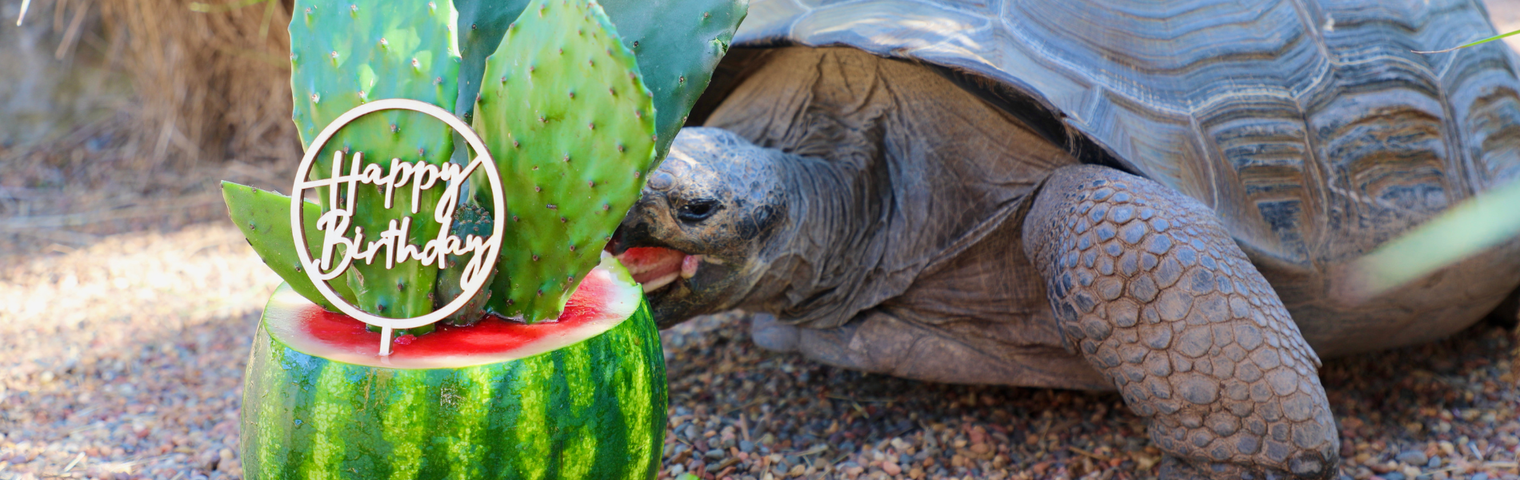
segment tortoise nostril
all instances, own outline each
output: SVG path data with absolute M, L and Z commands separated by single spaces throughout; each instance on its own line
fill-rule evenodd
M 656 191 L 667 191 L 673 186 L 674 180 L 672 176 L 668 173 L 663 171 L 658 171 L 651 175 L 647 183 L 648 186 Z

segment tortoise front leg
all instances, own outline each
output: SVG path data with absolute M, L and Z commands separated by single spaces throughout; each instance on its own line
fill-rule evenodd
M 1164 451 L 1176 457 L 1162 473 L 1167 478 L 1261 478 L 1266 477 L 1333 478 L 1338 471 L 1338 436 L 1317 371 L 1319 362 L 1276 295 L 1211 212 L 1196 201 L 1152 181 L 1104 167 L 1077 166 L 1058 169 L 1043 186 L 1024 223 L 1024 250 L 1046 281 L 1048 295 L 1064 340 L 1119 388 L 1128 407 L 1148 420 L 1150 438 Z

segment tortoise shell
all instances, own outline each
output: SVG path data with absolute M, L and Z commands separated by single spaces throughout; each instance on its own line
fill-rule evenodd
M 880 56 L 927 64 L 1019 118 L 1084 162 L 1110 165 L 1156 180 L 1211 207 L 1293 311 L 1311 344 L 1337 352 L 1384 346 L 1380 341 L 1356 347 L 1334 341 L 1354 330 L 1348 324 L 1371 321 L 1379 311 L 1362 309 L 1363 318 L 1345 318 L 1345 309 L 1322 305 L 1334 280 L 1327 273 L 1470 196 L 1520 176 L 1520 93 L 1515 54 L 1500 42 L 1443 53 L 1424 53 L 1495 34 L 1481 3 L 1463 0 L 1167 2 L 1004 0 L 954 2 L 941 0 L 763 0 L 754 2 L 734 41 L 734 47 L 849 46 Z M 1454 325 L 1396 340 L 1396 344 L 1455 331 Z M 1426 306 L 1393 302 L 1379 308 L 1410 310 Z M 1314 321 L 1316 315 L 1344 319 L 1330 322 Z M 721 80 L 708 95 L 722 97 Z

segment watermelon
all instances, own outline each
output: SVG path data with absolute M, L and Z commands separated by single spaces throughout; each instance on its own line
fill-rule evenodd
M 379 336 L 357 320 L 315 305 L 285 285 L 270 299 L 257 332 L 245 378 L 241 445 L 246 479 L 320 478 L 459 479 L 655 478 L 666 424 L 666 375 L 658 333 L 638 285 L 615 259 L 603 253 L 603 260 L 574 291 L 558 321 L 531 325 L 490 318 L 468 328 L 439 324 L 437 331 L 421 337 L 400 336 L 390 357 L 375 354 Z

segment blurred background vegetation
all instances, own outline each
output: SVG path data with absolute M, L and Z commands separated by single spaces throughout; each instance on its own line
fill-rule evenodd
M 0 257 L 33 246 L 87 244 L 95 235 L 154 227 L 171 228 L 224 215 L 214 181 L 224 178 L 268 186 L 283 184 L 300 148 L 290 116 L 288 41 L 286 31 L 292 3 L 278 0 L 206 3 L 175 0 L 92 1 L 88 0 L 32 0 L 22 25 L 15 25 L 24 0 L 0 0 L 0 132 Z

